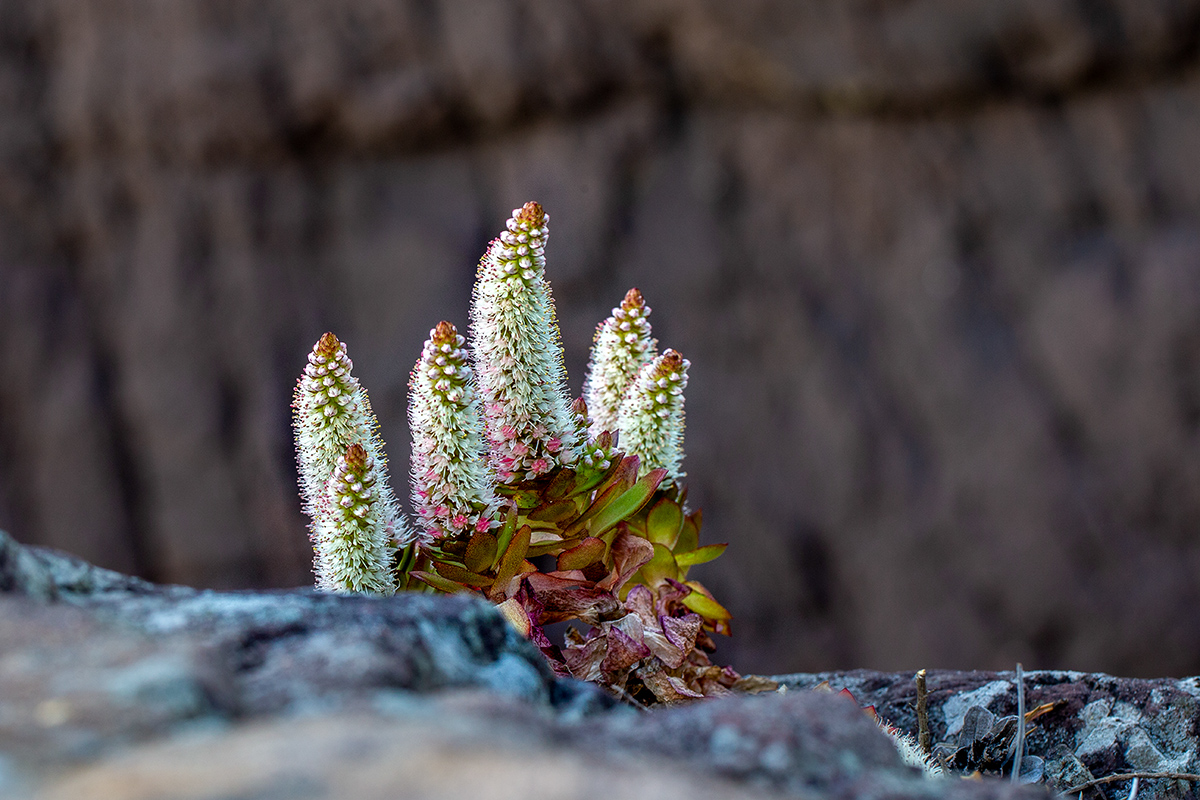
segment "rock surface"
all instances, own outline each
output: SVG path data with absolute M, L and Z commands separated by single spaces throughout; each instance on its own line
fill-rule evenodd
M 1061 671 L 1024 672 L 1026 710 L 1049 704 L 1053 708 L 1036 720 L 1030 728 L 1025 752 L 1045 759 L 1047 782 L 1061 792 L 1099 778 L 1120 773 L 1200 773 L 1200 678 L 1143 680 Z M 936 671 L 928 671 L 927 681 L 930 729 L 934 742 L 951 741 L 962 728 L 965 715 L 970 706 L 984 707 L 999 717 L 1017 713 L 1016 673 Z M 913 735 L 918 727 L 915 713 L 916 691 L 914 676 L 861 670 L 849 672 L 779 676 L 775 679 L 795 690 L 805 690 L 827 680 L 833 689 L 848 689 L 861 704 L 875 706 L 877 714 Z M 1194 796 L 1198 783 L 1165 779 L 1142 779 L 1138 795 L 1141 799 Z M 1119 783 L 1129 792 L 1129 782 Z M 1119 789 L 1107 786 L 1115 795 Z
M 229 593 L 156 586 L 90 567 L 77 559 L 20 546 L 0 532 L 0 797 L 134 799 L 273 798 L 409 797 L 731 798 L 1038 798 L 1044 791 L 997 781 L 932 780 L 903 765 L 891 742 L 847 698 L 805 691 L 723 699 L 650 712 L 618 705 L 591 685 L 554 679 L 535 650 L 482 600 L 411 594 L 385 599 L 316 595 L 311 592 Z
M 510 208 L 535 197 L 554 215 L 548 255 L 574 391 L 578 391 L 594 324 L 635 284 L 655 309 L 655 334 L 691 359 L 686 467 L 711 540 L 736 544 L 702 575 L 740 622 L 728 656 L 747 671 L 920 664 L 1060 666 L 1142 676 L 1200 674 L 1200 619 L 1200 549 L 1200 192 L 1199 0 L 812 0 L 580 0 L 221 0 L 8 0 L 0 5 L 0 527 L 154 581 L 220 587 L 303 585 L 309 578 L 286 415 L 291 387 L 309 347 L 328 328 L 346 340 L 379 414 L 396 476 L 406 472 L 406 378 L 428 329 L 442 317 L 463 325 L 474 264 Z

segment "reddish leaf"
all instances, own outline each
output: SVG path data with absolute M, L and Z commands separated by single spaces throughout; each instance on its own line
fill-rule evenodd
M 650 651 L 645 644 L 636 640 L 614 625 L 609 627 L 606 632 L 607 652 L 600 666 L 600 671 L 607 677 L 614 677 L 642 659 L 650 655 Z
M 655 611 L 654 595 L 646 586 L 638 584 L 631 588 L 624 602 L 625 607 L 632 613 L 636 614 L 644 626 L 655 627 L 658 615 Z
M 651 690 L 659 701 L 668 704 L 683 702 L 704 697 L 701 693 L 695 691 L 688 687 L 684 681 L 678 678 L 668 675 L 660 669 L 653 669 L 639 670 L 639 676 L 644 684 Z
M 654 546 L 646 540 L 622 530 L 614 539 L 611 551 L 613 571 L 608 577 L 596 585 L 600 588 L 617 591 L 645 564 L 654 556 Z
M 571 619 L 578 619 L 597 625 L 601 617 L 612 613 L 618 606 L 616 598 L 609 592 L 599 588 L 585 580 L 569 580 L 534 572 L 525 576 L 523 581 L 531 593 L 542 605 L 543 609 L 537 623 L 543 625 Z
M 546 487 L 543 494 L 548 500 L 553 501 L 557 500 L 572 493 L 576 486 L 576 474 L 575 470 L 568 468 L 561 468 L 554 476 Z
M 572 499 L 565 499 L 540 506 L 529 513 L 528 518 L 533 520 L 547 522 L 558 522 L 573 517 L 577 510 L 576 502 Z
M 696 639 L 702 627 L 702 619 L 696 614 L 692 613 L 681 617 L 662 616 L 658 620 L 667 639 L 676 647 L 685 653 L 691 652 L 695 646 Z
M 572 676 L 578 679 L 596 682 L 600 681 L 602 677 L 601 665 L 607 654 L 607 643 L 605 638 L 599 634 L 582 641 L 569 642 L 563 651 L 564 661 Z

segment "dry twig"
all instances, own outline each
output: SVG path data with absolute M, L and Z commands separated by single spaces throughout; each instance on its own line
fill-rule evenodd
M 918 725 L 918 743 L 922 753 L 929 755 L 932 749 L 931 742 L 931 736 L 928 719 L 926 673 L 926 669 L 921 669 L 916 674 L 917 697 L 916 702 L 916 713 Z
M 1200 782 L 1200 774 L 1188 773 L 1158 772 L 1132 772 L 1111 775 L 1091 780 L 1066 789 L 1063 794 L 1072 794 L 1098 785 L 1134 779 L 1163 779 L 1180 780 L 1194 782 Z

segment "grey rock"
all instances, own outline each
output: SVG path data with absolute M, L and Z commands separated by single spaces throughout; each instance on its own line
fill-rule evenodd
M 218 592 L 129 581 L 61 554 L 22 547 L 0 532 L 0 582 L 0 684 L 0 786 L 41 798 L 387 797 L 518 796 L 523 797 L 878 798 L 1037 798 L 1045 792 L 1000 782 L 933 781 L 903 764 L 887 738 L 846 698 L 809 692 L 730 698 L 647 713 L 617 704 L 594 686 L 554 678 L 537 650 L 514 631 L 492 607 L 474 597 L 409 594 L 386 598 L 325 595 L 306 590 L 274 592 Z
M 1024 752 L 1044 758 L 1047 782 L 1061 792 L 1100 777 L 1131 772 L 1199 774 L 1200 764 L 1200 678 L 1147 680 L 1114 677 L 1105 674 L 1039 670 L 1025 672 L 1026 709 L 1050 703 L 1053 709 L 1038 718 L 1031 727 Z M 930 727 L 935 742 L 952 740 L 961 727 L 967 708 L 976 704 L 1000 716 L 1017 713 L 1015 673 L 929 671 L 927 679 Z M 778 676 L 783 684 L 801 690 L 827 680 L 833 689 L 847 688 L 860 704 L 873 705 L 883 718 L 915 736 L 917 729 L 915 713 L 916 688 L 913 675 L 860 671 Z M 1141 780 L 1138 798 L 1172 798 L 1194 792 L 1197 784 L 1167 779 Z

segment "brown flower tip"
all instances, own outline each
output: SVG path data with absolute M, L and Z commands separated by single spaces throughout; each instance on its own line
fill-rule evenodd
M 572 404 L 572 412 L 577 416 L 587 419 L 588 415 L 588 408 L 585 400 L 582 396 L 575 399 Z
M 681 354 L 672 348 L 664 352 L 660 370 L 663 374 L 672 373 L 677 373 L 683 370 L 685 366 L 685 362 Z
M 364 447 L 360 443 L 355 443 L 349 446 L 345 454 L 345 460 L 348 470 L 356 473 L 360 473 L 366 469 L 367 465 L 368 456 Z
M 514 217 L 518 223 L 526 223 L 533 227 L 541 227 L 546 218 L 545 212 L 538 202 L 533 201 L 525 203 L 523 207 L 515 212 Z
M 335 335 L 331 332 L 325 332 L 313 349 L 316 355 L 328 358 L 332 357 L 338 353 L 341 347 L 341 343 Z
M 457 337 L 457 329 L 453 324 L 444 320 L 437 324 L 431 333 L 431 339 L 435 345 L 449 344 L 453 347 L 456 343 Z
M 638 288 L 631 288 L 625 296 L 621 304 L 621 308 L 627 311 L 634 308 L 640 308 L 644 307 L 644 299 Z

